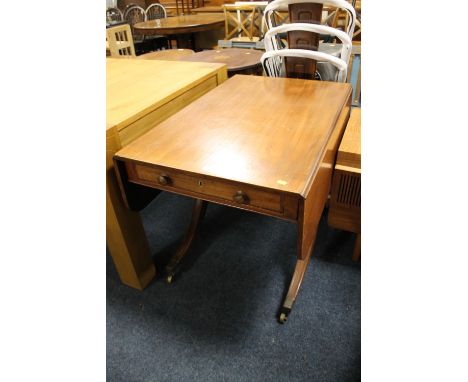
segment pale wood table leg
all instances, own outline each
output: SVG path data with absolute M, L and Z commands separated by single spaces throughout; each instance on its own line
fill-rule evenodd
M 156 270 L 151 256 L 149 247 L 143 225 L 140 216 L 137 212 L 130 211 L 124 204 L 117 181 L 112 160 L 113 156 L 121 147 L 117 132 L 113 129 L 107 129 L 106 140 L 106 233 L 107 245 L 120 278 L 123 283 L 131 287 L 142 290 L 153 280 L 156 274 Z
M 167 275 L 166 276 L 166 282 L 171 283 L 179 267 L 179 265 L 189 250 L 198 229 L 206 211 L 207 202 L 200 199 L 195 199 L 195 203 L 193 208 L 190 226 L 182 242 L 176 252 L 171 258 L 165 270 Z

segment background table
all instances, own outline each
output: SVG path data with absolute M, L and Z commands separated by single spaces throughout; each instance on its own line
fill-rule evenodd
M 261 61 L 260 61 L 263 51 L 251 49 L 233 48 L 229 48 L 225 49 L 207 50 L 179 59 L 182 61 L 199 62 L 204 62 L 223 63 L 227 65 L 228 75 L 231 76 L 235 74 L 261 74 L 262 70 Z
M 224 82 L 227 77 L 226 66 L 219 64 L 129 59 L 112 59 L 108 58 L 106 62 L 106 88 L 107 92 L 106 107 L 106 229 L 107 244 L 122 283 L 141 290 L 155 277 L 155 270 L 140 217 L 138 213 L 132 212 L 125 208 L 115 176 L 112 158 L 118 150 L 202 95 Z
M 191 35 L 190 38 L 192 43 L 189 47 L 195 51 L 194 34 L 219 28 L 224 25 L 224 14 L 196 14 L 194 15 L 185 15 L 172 17 L 156 20 L 151 20 L 134 24 L 135 33 L 140 33 L 146 35 L 181 35 L 186 34 Z M 178 47 L 184 47 L 179 45 L 179 39 L 178 41 Z

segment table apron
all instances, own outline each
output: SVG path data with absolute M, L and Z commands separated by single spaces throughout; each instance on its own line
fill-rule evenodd
M 301 196 L 275 190 L 271 190 L 229 180 L 215 178 L 199 174 L 193 174 L 160 166 L 148 165 L 127 161 L 123 165 L 119 165 L 121 181 L 136 184 L 212 202 L 288 220 L 297 221 L 298 202 Z M 240 194 L 244 200 L 239 201 L 234 198 Z M 162 185 L 161 181 L 168 183 Z

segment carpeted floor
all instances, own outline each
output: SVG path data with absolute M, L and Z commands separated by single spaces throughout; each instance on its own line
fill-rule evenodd
M 297 300 L 286 324 L 277 323 L 277 314 L 294 268 L 296 249 L 296 224 L 210 203 L 205 218 L 182 274 L 169 286 L 160 277 L 141 293 L 120 283 L 111 259 L 107 254 L 107 381 L 135 382 L 140 381 L 276 381 L 360 381 L 360 263 L 352 263 L 353 234 L 328 228 L 324 214 L 319 230 L 316 246 Z M 163 192 L 141 213 L 156 264 L 163 264 L 176 247 L 188 226 L 193 200 Z

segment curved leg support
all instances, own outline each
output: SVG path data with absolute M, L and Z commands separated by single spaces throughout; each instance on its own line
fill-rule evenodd
M 295 301 L 299 291 L 302 282 L 311 256 L 311 250 L 308 255 L 305 259 L 297 259 L 293 275 L 288 291 L 287 295 L 280 310 L 279 321 L 281 323 L 285 323 Z
M 206 211 L 207 202 L 200 199 L 196 199 L 192 212 L 191 222 L 188 230 L 183 240 L 179 246 L 175 254 L 173 255 L 165 269 L 166 275 L 166 282 L 171 283 L 179 268 L 180 263 L 187 253 L 195 237 L 198 228 L 201 222 Z

